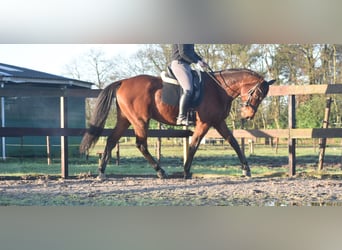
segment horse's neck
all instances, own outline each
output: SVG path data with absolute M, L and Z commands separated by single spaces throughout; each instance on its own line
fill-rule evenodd
M 241 92 L 241 84 L 239 83 L 235 83 L 231 89 L 230 88 L 230 92 L 228 89 L 230 95 L 231 95 L 233 99 L 238 98 L 236 97 L 240 96 Z
M 239 95 L 240 97 L 241 90 L 240 83 L 237 82 L 237 83 L 230 84 L 228 83 L 222 86 L 224 89 L 227 95 L 228 96 L 232 99 L 234 99 L 238 97 Z
M 215 74 L 215 77 L 218 82 L 218 84 L 226 93 L 226 95 L 232 99 L 233 99 L 237 98 L 240 94 L 241 87 L 239 86 L 242 85 L 238 82 L 230 83 L 226 78 L 221 72 Z

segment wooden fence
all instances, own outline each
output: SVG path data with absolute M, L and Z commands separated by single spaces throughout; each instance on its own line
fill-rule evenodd
M 264 130 L 246 130 L 234 131 L 234 136 L 243 138 L 262 137 L 288 138 L 288 150 L 289 154 L 288 158 L 289 166 L 288 172 L 290 177 L 296 174 L 296 139 L 301 138 L 342 138 L 342 128 L 328 128 L 320 129 L 316 128 L 310 129 L 311 128 L 306 129 L 296 128 L 295 122 L 296 118 L 295 99 L 296 95 L 319 94 L 329 95 L 332 94 L 342 94 L 342 84 L 331 84 L 327 85 L 304 85 L 274 86 L 270 86 L 270 90 L 268 96 L 288 96 L 288 129 Z
M 15 87 L 8 87 L 0 90 L 0 97 L 22 96 L 21 97 L 29 96 L 60 97 L 60 128 L 41 128 L 19 127 L 0 127 L 0 137 L 12 137 L 35 136 L 61 136 L 61 178 L 68 178 L 68 136 L 82 136 L 86 132 L 86 128 L 68 128 L 68 122 L 66 118 L 68 114 L 68 108 L 67 101 L 68 97 L 76 97 L 93 98 L 97 97 L 101 90 L 77 89 L 59 89 L 35 87 L 27 88 L 17 86 Z M 192 135 L 192 131 L 186 130 L 155 130 L 151 129 L 147 132 L 149 137 L 155 137 L 159 138 L 164 137 L 172 138 L 174 137 L 187 139 L 184 145 L 188 144 L 188 138 Z M 126 137 L 135 137 L 133 129 L 129 129 L 122 135 Z M 112 133 L 113 129 L 104 129 L 101 135 L 104 136 L 108 136 Z M 187 147 L 184 151 L 184 157 L 187 153 Z
M 301 138 L 342 138 L 342 128 L 308 129 L 295 128 L 295 95 L 318 94 L 322 94 L 326 95 L 335 94 L 342 94 L 342 84 L 336 84 L 332 85 L 316 85 L 294 86 L 270 86 L 269 96 L 289 96 L 289 124 L 288 129 L 247 130 L 234 130 L 233 133 L 236 138 L 268 138 L 288 138 L 289 160 L 289 172 L 290 176 L 295 175 L 296 161 L 296 139 Z M 64 179 L 68 177 L 68 136 L 81 136 L 85 133 L 85 128 L 68 128 L 67 118 L 68 109 L 66 101 L 68 97 L 76 97 L 93 98 L 98 96 L 100 90 L 74 89 L 62 89 L 30 88 L 20 88 L 16 87 L 12 88 L 1 89 L 0 96 L 33 96 L 60 97 L 61 112 L 60 113 L 61 121 L 60 128 L 13 128 L 8 127 L 0 128 L 0 137 L 45 136 L 61 136 L 61 175 Z M 149 130 L 149 137 L 182 137 L 187 138 L 191 135 L 191 131 L 185 130 Z M 102 135 L 110 135 L 111 129 L 105 129 Z M 132 136 L 134 135 L 132 130 L 128 130 L 124 136 Z

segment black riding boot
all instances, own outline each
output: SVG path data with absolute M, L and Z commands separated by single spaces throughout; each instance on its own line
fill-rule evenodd
M 177 125 L 184 125 L 186 126 L 191 125 L 193 124 L 189 124 L 189 122 L 187 118 L 187 113 L 189 106 L 189 105 L 191 98 L 191 92 L 189 91 L 184 91 L 180 98 L 179 109 L 179 114 L 177 118 Z

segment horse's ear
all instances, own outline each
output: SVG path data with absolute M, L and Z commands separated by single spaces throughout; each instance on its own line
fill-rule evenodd
M 271 85 L 277 80 L 273 79 L 269 81 L 268 80 L 268 85 Z

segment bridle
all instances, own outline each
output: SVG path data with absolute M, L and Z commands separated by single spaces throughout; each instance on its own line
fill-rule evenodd
M 224 80 L 223 81 L 224 86 L 222 86 L 222 83 L 217 79 L 213 70 L 209 67 L 208 66 L 209 72 L 205 71 L 212 79 L 217 85 L 225 91 L 228 88 L 232 91 L 241 96 L 241 97 L 248 96 L 247 100 L 240 105 L 243 107 L 251 107 L 255 113 L 257 109 L 257 106 L 252 104 L 252 102 L 251 104 L 252 98 L 255 92 L 258 91 L 263 95 L 263 92 L 260 87 L 263 82 L 259 83 L 258 83 L 249 90 L 248 90 L 247 94 L 243 95 L 240 95 L 240 93 L 231 88 L 227 82 L 226 82 L 224 77 L 222 76 L 220 77 Z M 222 72 L 220 72 L 220 74 L 221 76 Z
M 247 95 L 248 97 L 246 101 L 242 103 L 241 104 L 242 107 L 251 107 L 255 113 L 257 110 L 257 106 L 252 104 L 251 101 L 253 96 L 255 92 L 259 91 L 263 96 L 264 94 L 260 88 L 260 86 L 263 82 L 257 84 L 249 90 L 245 96 Z M 259 99 L 262 97 L 258 96 Z

